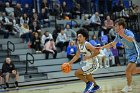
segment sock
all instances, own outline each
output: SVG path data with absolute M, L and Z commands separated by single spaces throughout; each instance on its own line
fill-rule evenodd
M 15 82 L 16 87 L 18 87 L 18 81 Z
M 9 88 L 9 85 L 6 81 L 6 87 Z

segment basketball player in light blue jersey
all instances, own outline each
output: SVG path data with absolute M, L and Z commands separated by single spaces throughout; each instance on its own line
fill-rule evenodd
M 88 31 L 84 29 L 79 29 L 81 30 L 77 31 L 77 42 L 78 40 L 77 48 L 78 50 L 76 54 L 73 59 L 69 62 L 72 65 L 78 58 L 79 60 L 79 58 L 82 53 L 83 57 L 83 61 L 86 65 L 83 66 L 75 71 L 75 76 L 86 83 L 86 87 L 84 91 L 84 93 L 88 93 L 92 92 L 92 93 L 100 89 L 100 86 L 97 85 L 92 75 L 94 71 L 95 72 L 98 69 L 99 65 L 98 61 L 96 57 L 99 53 L 99 50 L 97 49 L 88 42 L 86 40 L 88 37 Z
M 133 32 L 127 29 L 125 29 L 126 24 L 124 19 L 121 18 L 115 21 L 115 30 L 117 34 L 115 40 L 112 42 L 102 47 L 103 48 L 108 48 L 116 46 L 116 44 L 118 41 L 122 43 L 123 44 L 125 49 L 126 57 L 128 60 L 128 64 L 125 71 L 126 76 L 127 80 L 127 86 L 126 86 L 120 91 L 127 93 L 127 92 L 132 91 L 131 82 L 132 84 L 132 75 L 135 74 L 140 73 L 140 68 L 137 68 L 136 65 L 139 59 L 140 55 L 140 49 L 136 43 L 136 40 L 135 40 Z

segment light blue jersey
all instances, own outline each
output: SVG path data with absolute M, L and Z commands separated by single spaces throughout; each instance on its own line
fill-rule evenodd
M 140 58 L 139 59 L 140 55 L 140 49 L 136 43 L 135 38 L 134 40 L 133 42 L 130 42 L 118 35 L 116 35 L 116 37 L 114 41 L 115 42 L 120 42 L 124 45 L 125 49 L 126 56 L 128 60 L 128 62 L 131 62 L 136 63 Z M 136 38 L 134 37 L 134 33 L 133 35 L 132 31 L 126 29 L 124 32 L 125 35 L 129 37 Z

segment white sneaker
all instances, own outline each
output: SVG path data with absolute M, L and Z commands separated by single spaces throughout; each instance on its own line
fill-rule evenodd
M 132 87 L 130 86 L 126 86 L 120 91 L 126 93 L 128 92 L 131 92 L 132 91 Z
M 19 88 L 17 87 L 14 89 L 19 90 Z
M 109 66 L 110 65 L 105 65 L 105 68 L 108 68 Z
M 101 66 L 100 64 L 99 68 L 103 68 L 102 64 Z

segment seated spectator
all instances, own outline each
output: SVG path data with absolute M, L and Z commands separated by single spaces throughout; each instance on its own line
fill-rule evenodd
M 53 36 L 54 41 L 55 43 L 58 36 L 58 33 L 62 32 L 61 31 L 61 27 L 60 26 L 56 26 L 55 29 L 52 34 Z
M 37 32 L 36 33 L 35 31 L 34 36 L 32 40 L 32 44 L 31 47 L 35 49 L 36 53 L 42 52 L 41 51 L 41 40 Z
M 101 43 L 97 38 L 96 35 L 93 35 L 91 40 L 89 41 L 93 46 L 97 46 L 102 44 Z
M 7 15 L 10 16 L 12 14 L 14 14 L 14 8 L 10 7 L 10 6 L 9 2 L 6 2 L 6 6 L 5 10 Z
M 103 50 L 100 50 L 100 54 L 97 55 L 98 60 L 99 64 L 99 67 L 102 68 L 107 65 L 105 65 L 106 63 L 106 56 Z M 96 47 L 98 47 L 102 46 L 98 44 L 98 46 Z
M 26 24 L 24 23 L 21 27 L 20 35 L 24 42 L 27 43 L 31 40 L 32 36 L 30 35 L 32 35 L 29 29 L 29 28 L 28 24 Z
M 62 16 L 64 20 L 65 17 L 69 17 L 70 19 L 70 12 L 68 8 L 67 4 L 64 0 L 62 4 Z
M 82 16 L 82 14 L 80 10 L 80 4 L 76 3 L 75 3 L 73 8 L 71 12 L 72 14 L 72 18 L 75 19 L 77 18 L 77 15 L 79 15 L 81 20 Z
M 102 37 L 101 35 L 101 44 L 104 45 L 108 43 L 108 36 L 107 35 L 103 35 Z
M 47 39 L 43 49 L 43 53 L 47 54 L 46 55 L 46 59 L 48 59 L 50 53 L 53 54 L 53 58 L 55 59 L 57 55 L 57 53 L 54 41 L 53 39 L 48 40 L 50 39 Z
M 100 17 L 98 12 L 95 13 L 95 15 L 94 13 L 90 19 L 90 26 L 94 28 L 96 30 L 98 30 L 101 25 L 101 22 Z
M 55 15 L 57 19 L 61 19 L 62 13 L 62 8 L 60 4 L 58 3 L 56 3 L 54 7 L 54 15 Z
M 106 62 L 104 63 L 105 65 L 105 67 L 110 67 L 110 64 L 114 64 L 115 62 L 114 63 L 115 60 L 111 50 L 109 49 L 103 49 L 104 53 L 106 57 Z
M 42 27 L 44 27 L 46 23 L 48 23 L 48 27 L 50 27 L 49 14 L 47 13 L 45 8 L 40 9 L 42 10 L 40 14 L 39 19 L 41 22 Z
M 14 9 L 14 14 L 17 19 L 18 21 L 22 15 L 22 11 L 21 4 L 17 3 L 15 8 Z
M 52 34 L 47 31 L 44 33 L 44 36 L 43 34 L 41 40 L 43 45 L 45 45 L 47 39 L 48 40 L 53 39 Z
M 9 38 L 9 36 L 11 32 L 13 27 L 12 22 L 11 23 L 9 19 L 6 15 L 4 11 L 2 14 L 2 17 L 0 18 L 2 26 L 5 30 L 3 31 L 5 31 L 4 36 L 4 38 Z
M 27 14 L 25 13 L 24 12 L 23 16 L 20 17 L 20 25 L 23 25 L 24 23 L 29 24 L 29 18 Z
M 42 0 L 41 7 L 42 8 L 48 9 L 49 8 L 49 4 L 47 0 Z
M 109 32 L 109 42 L 113 41 L 115 39 L 116 35 L 115 29 L 113 27 Z
M 118 53 L 118 49 L 115 47 L 114 47 L 109 50 L 111 50 L 113 55 L 115 58 L 115 64 L 113 63 L 112 65 L 116 66 L 120 66 L 120 62 Z
M 6 83 L 6 87 L 8 90 L 9 86 L 9 83 L 8 85 L 9 79 L 9 78 L 14 76 L 14 77 L 16 81 L 15 80 L 16 89 L 18 89 L 18 82 L 19 76 L 18 72 L 17 72 L 14 64 L 12 63 L 10 58 L 8 57 L 7 57 L 5 62 L 3 63 L 2 68 L 2 73 L 5 79 Z
M 114 25 L 113 20 L 110 19 L 110 16 L 107 16 L 105 21 L 104 22 L 104 26 L 102 28 L 104 32 L 104 35 L 108 35 L 109 34 L 109 30 L 112 28 L 113 28 Z
M 90 28 L 90 24 L 89 15 L 87 14 L 85 15 L 84 16 L 84 21 L 82 27 L 88 30 L 88 31 L 92 30 Z
M 28 3 L 27 2 L 23 8 L 23 13 L 26 13 L 27 15 L 27 16 L 31 17 L 31 8 L 30 8 Z
M 64 30 L 65 33 L 69 41 L 75 39 L 76 39 L 76 32 L 74 30 L 70 29 L 70 25 L 68 24 L 67 24 L 65 29 Z
M 38 36 L 41 36 L 41 28 L 39 24 L 38 25 L 37 21 L 33 21 L 33 22 L 30 27 L 30 31 L 34 33 L 35 32 L 36 32 L 40 35 Z
M 69 43 L 68 39 L 65 33 L 64 32 L 63 28 L 60 33 L 59 33 L 57 38 L 56 41 L 56 46 L 60 48 L 62 52 L 64 49 L 64 47 L 67 47 Z
M 77 48 L 74 41 L 70 41 L 69 46 L 67 48 L 67 57 L 70 61 L 76 54 L 77 50 Z M 79 62 L 81 60 L 79 59 L 76 61 Z

